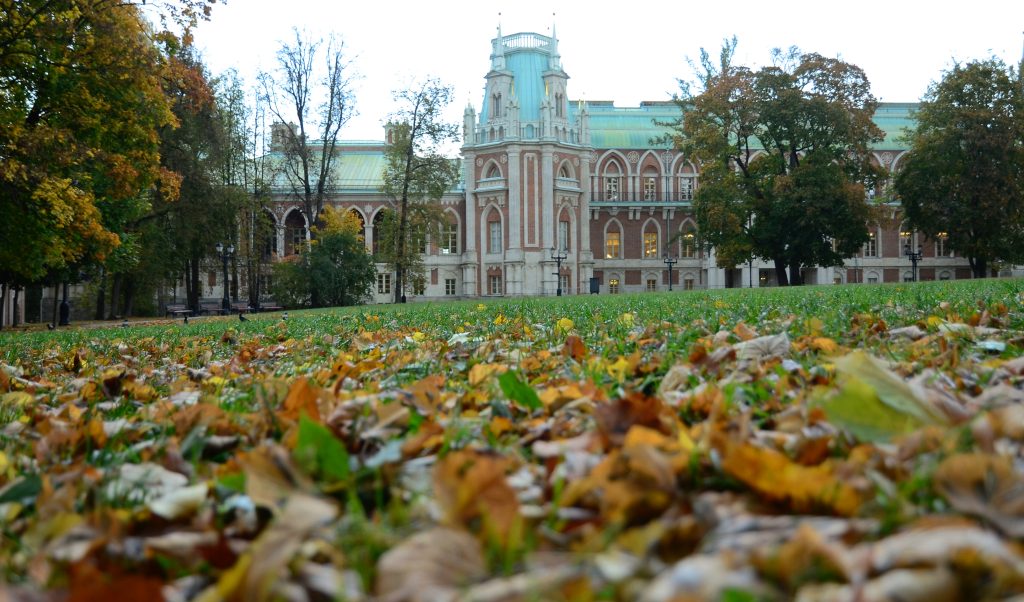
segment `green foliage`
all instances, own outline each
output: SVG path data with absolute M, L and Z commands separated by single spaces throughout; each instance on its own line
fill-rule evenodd
M 872 185 L 881 174 L 869 161 L 869 144 L 882 139 L 882 133 L 871 120 L 877 103 L 864 72 L 854 65 L 815 54 L 802 54 L 795 48 L 775 52 L 772 65 L 756 71 L 733 64 L 736 39 L 725 42 L 717 65 L 702 48 L 696 95 L 685 82 L 677 101 L 686 117 L 669 124 L 674 130 L 669 139 L 684 153 L 702 165 L 701 179 L 694 203 L 702 244 L 715 246 L 720 266 L 728 268 L 756 256 L 775 262 L 779 283 L 799 283 L 799 269 L 804 266 L 841 264 L 843 259 L 855 253 L 867 238 L 866 222 L 870 216 L 864 193 L 864 182 Z
M 413 277 L 422 276 L 422 261 L 419 242 L 430 233 L 439 233 L 440 227 L 448 221 L 439 201 L 460 179 L 460 163 L 444 155 L 444 145 L 458 140 L 458 125 L 443 121 L 443 111 L 452 98 L 452 89 L 433 78 L 419 85 L 395 92 L 400 108 L 390 119 L 388 141 L 385 152 L 386 162 L 381 190 L 393 202 L 394 214 L 374 233 L 382 238 L 379 247 L 380 259 L 388 263 L 397 275 L 395 286 L 396 301 L 404 298 L 404 286 Z
M 505 395 L 511 400 L 519 403 L 532 410 L 543 408 L 543 405 L 534 389 L 522 380 L 517 372 L 510 370 L 501 375 L 498 380 L 501 388 Z
M 275 300 L 287 307 L 301 307 L 311 304 L 315 297 L 318 306 L 340 306 L 357 304 L 365 301 L 376 278 L 376 269 L 360 238 L 346 231 L 328 231 L 323 232 L 293 260 L 279 262 L 273 266 L 273 292 Z
M 896 189 L 910 225 L 931 238 L 947 236 L 947 247 L 969 258 L 976 277 L 986 275 L 986 267 L 996 260 L 1024 261 L 1024 146 L 1024 96 L 1017 71 L 996 58 L 955 66 L 929 88 L 916 115 L 917 126 L 908 136 L 911 149 L 905 157 L 895 183 Z

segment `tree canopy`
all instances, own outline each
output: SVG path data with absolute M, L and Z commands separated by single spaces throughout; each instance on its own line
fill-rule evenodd
M 871 186 L 880 174 L 870 161 L 869 146 L 884 136 L 871 119 L 877 104 L 864 71 L 853 64 L 796 49 L 773 51 L 773 63 L 756 71 L 734 64 L 736 38 L 725 42 L 716 63 L 702 48 L 697 83 L 681 82 L 681 93 L 676 97 L 684 116 L 674 123 L 670 138 L 683 153 L 701 165 L 701 180 L 695 199 L 695 211 L 703 243 L 715 246 L 720 267 L 731 267 L 756 256 L 774 262 L 779 284 L 799 284 L 801 266 L 838 265 L 866 242 L 869 210 L 864 191 L 865 181 Z
M 381 258 L 392 266 L 396 274 L 395 302 L 405 302 L 404 288 L 409 276 L 418 277 L 422 264 L 420 241 L 430 232 L 435 232 L 446 222 L 439 202 L 442 196 L 456 184 L 460 176 L 460 164 L 444 154 L 445 145 L 458 140 L 459 125 L 443 121 L 443 111 L 452 99 L 452 89 L 436 79 L 427 80 L 394 93 L 400 107 L 390 118 L 385 151 L 386 163 L 381 190 L 394 205 L 394 212 L 382 225 L 380 250 Z
M 931 85 L 916 114 L 916 127 L 908 136 L 911 149 L 904 158 L 895 185 L 909 224 L 931 238 L 946 237 L 948 247 L 967 257 L 976 277 L 982 277 L 993 260 L 1024 261 L 1024 93 L 1021 88 L 1020 74 L 997 58 L 955 65 L 941 80 Z

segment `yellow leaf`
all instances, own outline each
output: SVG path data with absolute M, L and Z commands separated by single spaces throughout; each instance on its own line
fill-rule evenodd
M 926 322 L 928 326 L 933 328 L 937 328 L 944 323 L 943 319 L 937 316 L 932 315 L 927 318 Z
M 632 372 L 632 367 L 629 361 L 624 356 L 620 356 L 614 363 L 608 365 L 606 369 L 609 375 L 613 377 L 620 383 L 625 380 L 627 373 Z
M 812 342 L 812 348 L 828 354 L 835 353 L 838 349 L 838 344 L 833 339 L 826 337 L 815 337 Z
M 562 317 L 556 323 L 556 332 L 565 333 L 569 332 L 574 326 L 574 323 L 571 319 Z
M 421 342 L 426 339 L 426 335 L 424 333 L 417 331 L 415 331 L 412 336 L 412 339 L 417 343 Z
M 0 405 L 5 406 L 24 406 L 33 401 L 33 396 L 30 394 L 22 391 L 13 392 L 7 393 L 0 397 Z
M 626 312 L 621 315 L 619 319 L 619 323 L 623 326 L 627 328 L 632 328 L 634 324 L 634 314 L 630 312 Z
M 507 321 L 503 314 L 499 314 L 494 320 L 494 325 L 501 325 L 505 323 Z
M 816 317 L 811 317 L 813 318 L 808 319 L 806 323 L 808 329 L 811 335 L 818 335 L 826 328 L 822 320 Z
M 497 373 L 503 373 L 507 370 L 506 366 L 499 364 L 476 364 L 470 369 L 468 377 L 469 385 L 474 387 L 480 384 L 493 375 Z

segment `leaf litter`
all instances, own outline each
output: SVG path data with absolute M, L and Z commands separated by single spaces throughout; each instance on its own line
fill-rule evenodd
M 1024 441 L 1024 286 L 1016 280 L 877 287 L 715 292 L 297 312 L 286 322 L 259 315 L 243 325 L 216 318 L 183 327 L 159 321 L 130 329 L 61 332 L 0 338 L 0 456 L 1 594 L 12 600 L 101 600 L 112 596 L 174 600 L 805 600 L 1002 600 L 1024 595 L 1024 477 L 1021 460 Z

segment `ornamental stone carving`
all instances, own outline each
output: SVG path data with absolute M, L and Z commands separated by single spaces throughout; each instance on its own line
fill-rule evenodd
M 477 167 L 481 167 L 483 165 L 483 161 L 482 158 L 477 158 L 475 162 L 475 163 Z
M 638 163 L 640 154 L 636 151 L 630 151 L 626 157 L 629 162 L 634 165 Z
M 503 154 L 502 154 L 500 158 L 500 162 L 505 165 L 508 161 L 508 157 L 507 153 Z

